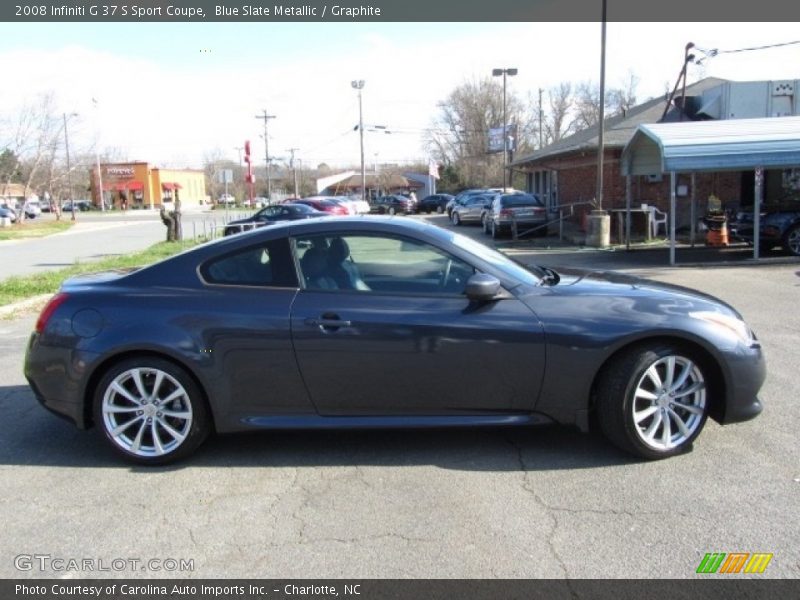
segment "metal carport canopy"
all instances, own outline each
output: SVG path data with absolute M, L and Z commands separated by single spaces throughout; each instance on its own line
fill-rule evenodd
M 640 125 L 624 149 L 622 155 L 622 175 L 647 175 L 660 173 L 735 170 L 800 166 L 800 117 L 777 117 L 771 118 L 684 122 Z
M 639 125 L 633 136 L 624 149 L 621 158 L 621 171 L 623 176 L 671 173 L 670 211 L 670 264 L 675 265 L 676 215 L 676 173 L 754 169 L 756 173 L 754 205 L 754 232 L 760 231 L 760 212 L 763 168 L 800 167 L 800 117 L 775 117 L 752 119 L 735 119 L 715 121 L 698 121 Z M 759 235 L 754 235 L 754 258 L 759 259 Z M 692 190 L 692 211 L 694 214 L 694 190 Z M 627 193 L 626 204 L 630 208 L 630 197 Z

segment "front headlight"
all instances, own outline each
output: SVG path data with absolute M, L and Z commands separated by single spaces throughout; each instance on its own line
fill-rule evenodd
M 711 311 L 699 311 L 689 313 L 690 317 L 702 320 L 731 332 L 741 341 L 746 345 L 751 346 L 756 342 L 752 331 L 743 320 L 733 316 Z

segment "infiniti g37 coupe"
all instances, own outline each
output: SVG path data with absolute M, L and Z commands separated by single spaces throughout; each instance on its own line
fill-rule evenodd
M 709 417 L 726 424 L 751 419 L 762 410 L 757 395 L 766 374 L 760 344 L 735 309 L 703 293 L 619 274 L 525 267 L 469 238 L 418 221 L 378 217 L 296 220 L 211 242 L 137 271 L 105 273 L 68 280 L 43 310 L 27 347 L 25 374 L 39 402 L 83 428 L 98 427 L 109 444 L 126 458 L 145 464 L 165 463 L 191 454 L 210 433 L 282 428 L 425 427 L 562 423 L 586 429 L 595 424 L 618 447 L 650 460 L 688 451 Z

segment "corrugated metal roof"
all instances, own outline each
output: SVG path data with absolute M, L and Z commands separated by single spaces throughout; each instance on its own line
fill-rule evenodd
M 639 126 L 622 153 L 622 174 L 643 175 L 661 172 L 677 172 L 739 170 L 758 167 L 800 167 L 800 117 L 777 117 L 769 118 L 651 124 Z

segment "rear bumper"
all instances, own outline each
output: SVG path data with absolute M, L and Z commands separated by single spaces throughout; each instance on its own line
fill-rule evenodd
M 82 430 L 90 426 L 84 401 L 84 386 L 87 373 L 98 357 L 94 354 L 55 346 L 45 346 L 40 343 L 38 334 L 33 333 L 28 344 L 25 361 L 24 374 L 37 400 L 48 410 L 71 421 Z

